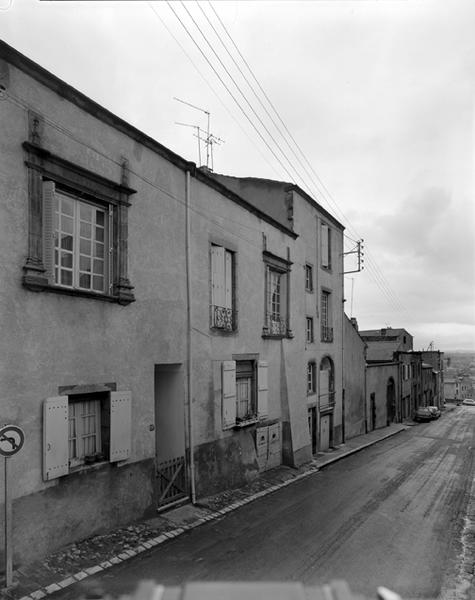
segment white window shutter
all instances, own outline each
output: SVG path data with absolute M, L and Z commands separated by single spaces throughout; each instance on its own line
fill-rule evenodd
M 323 267 L 329 267 L 329 230 L 328 225 L 322 224 L 321 229 L 321 242 L 322 264 Z
M 268 361 L 258 361 L 258 414 L 260 418 L 264 418 L 268 416 Z
M 42 190 L 43 194 L 43 260 L 48 280 L 50 284 L 54 284 L 54 235 L 55 237 L 54 218 L 55 207 L 54 205 L 55 185 L 53 181 L 44 181 Z
M 211 268 L 212 300 L 212 305 L 223 307 L 225 306 L 225 249 L 220 246 L 211 245 Z
M 222 417 L 223 429 L 231 427 L 236 423 L 236 361 L 222 361 Z
M 69 470 L 69 429 L 68 396 L 59 396 L 46 399 L 43 405 L 43 476 L 45 481 L 51 480 L 68 474 Z
M 323 399 L 326 403 L 329 399 L 329 370 L 325 369 L 320 371 L 319 394 Z
M 131 452 L 131 391 L 120 391 L 118 392 L 111 392 L 110 397 L 110 461 L 113 462 L 124 460 L 130 458 Z
M 228 251 L 225 251 L 224 260 L 225 258 L 225 282 L 224 307 L 228 309 L 232 309 L 232 262 L 232 253 Z

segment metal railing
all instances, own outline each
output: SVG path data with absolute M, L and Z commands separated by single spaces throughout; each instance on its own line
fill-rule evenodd
M 321 325 L 321 341 L 324 342 L 333 342 L 333 329 L 334 328 L 323 325 Z
M 335 392 L 330 392 L 328 393 L 319 395 L 319 407 L 321 412 L 323 411 L 332 410 L 335 406 L 336 403 L 335 398 Z
M 287 320 L 282 317 L 270 314 L 266 314 L 266 325 L 265 330 L 268 335 L 279 335 L 286 336 L 288 327 Z
M 234 309 L 222 307 L 220 306 L 212 305 L 210 306 L 211 318 L 211 327 L 227 331 L 233 331 L 236 329 L 237 317 L 237 313 Z

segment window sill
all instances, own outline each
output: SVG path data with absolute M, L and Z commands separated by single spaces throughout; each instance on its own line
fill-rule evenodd
M 47 292 L 92 299 L 104 302 L 115 303 L 126 305 L 136 300 L 132 292 L 116 295 L 102 294 L 90 291 L 74 289 L 51 285 L 47 281 L 44 277 L 37 278 L 33 281 L 31 276 L 23 278 L 23 286 L 35 292 Z
M 79 474 L 83 474 L 94 471 L 102 469 L 106 466 L 112 464 L 108 461 L 104 460 L 90 464 L 82 464 L 72 467 L 70 467 L 68 475 Z
M 285 339 L 293 339 L 294 335 L 292 331 L 290 329 L 287 333 L 283 334 L 281 333 L 275 334 L 271 333 L 266 329 L 268 328 L 264 328 L 262 334 L 262 338 L 265 339 L 278 339 L 276 340 Z
M 236 422 L 234 426 L 233 424 L 233 429 L 240 429 L 257 424 L 259 421 L 258 417 L 254 417 L 244 421 Z

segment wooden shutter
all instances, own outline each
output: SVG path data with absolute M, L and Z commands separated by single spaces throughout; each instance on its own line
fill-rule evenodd
M 321 244 L 322 266 L 325 267 L 329 267 L 329 262 L 330 258 L 329 253 L 329 229 L 327 225 L 323 224 L 321 226 Z
M 229 428 L 235 425 L 236 421 L 236 361 L 222 361 L 222 423 L 223 429 Z
M 325 369 L 320 371 L 319 391 L 319 395 L 323 401 L 323 404 L 327 404 L 329 400 L 329 370 Z
M 55 185 L 53 181 L 44 181 L 42 190 L 43 194 L 43 259 L 46 270 L 46 275 L 50 284 L 55 284 L 54 271 L 54 241 L 55 237 L 54 222 L 54 213 L 55 209 L 54 205 Z
M 232 272 L 233 258 L 232 253 L 226 250 L 224 256 L 224 308 L 232 309 L 233 305 L 232 300 Z
M 211 266 L 212 304 L 215 306 L 225 307 L 225 252 L 224 247 L 212 245 L 211 248 Z
M 260 418 L 264 418 L 268 416 L 268 361 L 258 361 L 258 414 Z
M 130 458 L 131 452 L 131 391 L 120 391 L 118 392 L 111 392 L 110 397 L 110 461 L 113 462 L 124 460 Z
M 51 480 L 68 474 L 69 470 L 69 429 L 68 396 L 59 396 L 46 399 L 43 405 L 43 476 L 45 481 Z

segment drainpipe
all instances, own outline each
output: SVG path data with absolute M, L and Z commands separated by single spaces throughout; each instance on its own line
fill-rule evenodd
M 192 369 L 192 329 L 191 294 L 191 271 L 190 266 L 191 262 L 190 241 L 190 189 L 191 185 L 190 170 L 186 170 L 186 177 L 185 221 L 185 257 L 186 263 L 185 267 L 186 275 L 186 306 L 187 310 L 186 325 L 186 365 L 188 412 L 189 446 L 191 499 L 192 503 L 196 504 L 195 476 L 194 453 L 194 436 L 192 408 L 193 404 Z

